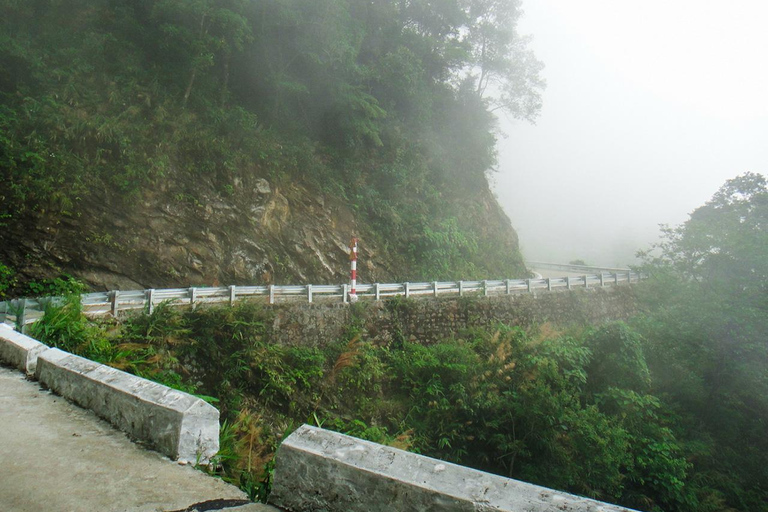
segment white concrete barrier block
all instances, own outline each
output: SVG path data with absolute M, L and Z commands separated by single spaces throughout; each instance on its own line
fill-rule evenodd
M 332 512 L 389 512 L 395 510 L 456 512 L 548 512 L 555 511 L 584 512 L 631 512 L 629 509 L 490 474 L 321 429 L 304 425 L 285 440 L 277 452 L 270 503 L 291 512 L 315 511 Z
M 39 354 L 49 349 L 49 347 L 30 337 L 17 332 L 11 327 L 6 324 L 0 324 L 0 361 L 7 363 L 23 371 L 28 375 L 34 375 L 36 368 Z
M 94 412 L 133 437 L 146 442 L 162 453 L 175 460 L 193 463 L 207 463 L 219 450 L 219 411 L 201 399 L 156 383 L 57 349 L 51 349 L 39 356 L 36 374 L 38 380 L 55 392 Z

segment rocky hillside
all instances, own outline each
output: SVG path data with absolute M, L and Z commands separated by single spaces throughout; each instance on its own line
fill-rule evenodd
M 0 297 L 32 292 L 59 276 L 73 276 L 95 289 L 230 284 L 341 282 L 348 276 L 347 246 L 352 235 L 360 238 L 361 281 L 507 277 L 524 274 L 515 232 L 490 191 L 485 174 L 495 163 L 494 110 L 501 108 L 517 117 L 532 119 L 539 109 L 540 67 L 513 29 L 520 13 L 516 2 L 449 1 L 445 11 L 417 2 L 342 0 L 279 0 L 259 3 L 234 0 L 140 0 L 128 3 L 105 0 L 0 0 L 0 165 Z

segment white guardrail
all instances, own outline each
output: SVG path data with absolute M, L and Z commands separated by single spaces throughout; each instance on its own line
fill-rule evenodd
M 167 289 L 155 289 L 88 293 L 81 295 L 83 310 L 86 314 L 95 316 L 110 314 L 117 317 L 118 312 L 144 309 L 151 312 L 156 305 L 167 302 L 177 305 L 189 305 L 227 303 L 231 305 L 240 300 L 255 299 L 270 304 L 289 301 L 305 301 L 309 302 L 334 300 L 346 303 L 350 302 L 349 285 L 290 285 L 207 287 L 198 287 Z M 485 296 L 521 293 L 532 293 L 543 290 L 548 291 L 563 289 L 615 286 L 635 282 L 647 276 L 627 270 L 622 272 L 591 274 L 575 277 L 444 282 L 420 282 L 357 284 L 356 291 L 357 298 L 363 300 L 377 300 L 397 296 L 409 297 L 478 294 Z M 17 299 L 0 303 L 0 323 L 6 323 L 20 330 L 40 319 L 47 304 L 62 303 L 59 296 L 33 299 Z
M 628 272 L 630 269 L 626 267 L 608 267 L 602 266 L 580 265 L 545 262 L 528 261 L 526 263 L 527 267 L 532 269 L 553 270 L 585 274 L 601 272 L 616 273 L 614 272 L 624 273 Z

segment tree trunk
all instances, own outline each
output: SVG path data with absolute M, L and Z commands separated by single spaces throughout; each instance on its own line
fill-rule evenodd
M 196 78 L 197 69 L 193 69 L 188 84 L 187 88 L 186 88 L 183 100 L 183 107 L 186 107 L 193 86 Z
M 196 77 L 198 71 L 193 59 L 193 67 L 188 85 L 185 91 L 183 102 L 183 107 L 185 108 L 191 93 Z M 199 37 L 202 41 L 204 35 L 206 34 L 205 21 L 206 23 L 207 13 L 203 13 L 201 19 Z
M 222 107 L 225 106 L 226 102 L 228 98 L 228 84 L 230 75 L 230 71 L 231 51 L 228 49 L 224 51 L 223 64 L 223 85 L 222 85 L 220 101 Z

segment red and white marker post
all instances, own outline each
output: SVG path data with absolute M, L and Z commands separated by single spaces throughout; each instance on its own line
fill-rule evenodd
M 355 302 L 359 299 L 356 294 L 357 270 L 358 242 L 358 238 L 352 238 L 349 246 L 350 250 L 351 276 L 351 285 L 349 294 L 349 298 L 350 302 Z

